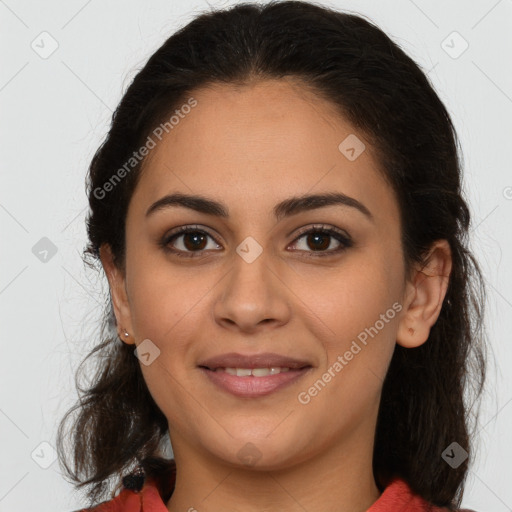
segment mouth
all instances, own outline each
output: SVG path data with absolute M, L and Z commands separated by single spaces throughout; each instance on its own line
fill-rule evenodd
M 251 376 L 259 378 L 261 377 L 265 377 L 269 375 L 275 375 L 287 372 L 291 369 L 287 367 L 253 368 L 231 368 L 229 367 L 225 368 L 219 367 L 214 369 L 206 368 L 206 369 L 217 372 L 224 372 L 231 375 L 235 375 L 239 377 L 244 377 Z
M 201 362 L 198 366 L 211 383 L 221 390 L 235 396 L 243 398 L 253 398 L 268 395 L 289 386 L 301 378 L 313 368 L 309 362 L 270 353 L 250 355 L 244 355 L 232 353 L 215 357 Z

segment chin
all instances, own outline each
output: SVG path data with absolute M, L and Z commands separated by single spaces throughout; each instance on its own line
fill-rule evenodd
M 277 436 L 268 437 L 268 430 L 262 436 L 249 436 L 239 437 L 235 439 L 229 437 L 223 442 L 214 443 L 214 446 L 205 446 L 206 449 L 216 457 L 225 461 L 228 465 L 259 471 L 272 471 L 285 469 L 296 463 L 304 452 L 303 446 L 299 444 L 297 439 L 282 439 Z

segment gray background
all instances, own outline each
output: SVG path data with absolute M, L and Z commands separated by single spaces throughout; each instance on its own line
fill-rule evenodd
M 106 133 L 111 113 L 136 71 L 176 28 L 187 23 L 195 14 L 209 7 L 205 1 L 140 1 L 58 0 L 36 1 L 0 0 L 1 66 L 0 70 L 1 144 L 0 224 L 1 228 L 0 277 L 1 338 L 0 437 L 0 511 L 73 511 L 86 503 L 62 477 L 53 449 L 58 421 L 76 398 L 72 374 L 90 347 L 104 298 L 105 284 L 94 272 L 85 270 L 79 257 L 85 242 L 85 207 L 84 178 L 90 158 Z M 474 217 L 472 240 L 488 284 L 487 327 L 496 363 L 490 365 L 488 390 L 483 404 L 477 459 L 470 473 L 463 505 L 481 512 L 512 511 L 511 461 L 512 457 L 512 376 L 507 370 L 512 366 L 512 265 L 512 176 L 510 169 L 512 94 L 511 52 L 512 0 L 451 1 L 401 0 L 391 2 L 338 0 L 323 4 L 367 15 L 396 40 L 427 72 L 452 115 L 461 140 L 465 162 L 465 186 Z M 210 6 L 230 5 L 234 2 L 211 1 Z

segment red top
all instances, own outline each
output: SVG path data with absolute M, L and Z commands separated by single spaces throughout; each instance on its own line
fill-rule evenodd
M 114 498 L 89 509 L 83 509 L 76 512 L 168 512 L 166 505 L 159 493 L 158 487 L 154 480 L 148 479 L 139 492 L 125 488 Z M 442 508 L 431 505 L 418 495 L 414 494 L 406 482 L 396 477 L 384 490 L 382 494 L 366 512 L 448 512 L 449 508 Z M 457 512 L 474 512 L 469 510 L 462 509 Z

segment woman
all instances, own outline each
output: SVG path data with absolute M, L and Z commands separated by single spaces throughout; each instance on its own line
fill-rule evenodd
M 87 486 L 94 511 L 324 511 L 453 510 L 460 506 L 472 449 L 470 411 L 462 398 L 466 389 L 478 399 L 485 375 L 482 321 L 484 287 L 479 268 L 466 243 L 471 216 L 462 195 L 456 137 L 448 112 L 417 65 L 379 29 L 362 18 L 307 3 L 291 2 L 245 5 L 201 15 L 168 39 L 136 76 L 116 110 L 108 136 L 91 161 L 89 177 L 88 254 L 101 263 L 109 282 L 110 296 L 102 341 L 90 355 L 99 355 L 98 372 L 78 403 L 65 417 L 59 429 L 59 455 L 66 470 L 78 487 Z M 73 463 L 69 465 L 64 447 L 66 420 L 78 412 L 70 431 Z M 172 443 L 173 460 L 164 456 L 167 433 Z M 107 494 L 108 482 L 119 483 L 112 494 Z

